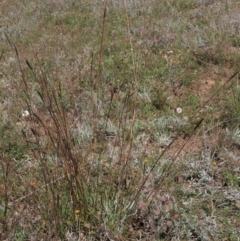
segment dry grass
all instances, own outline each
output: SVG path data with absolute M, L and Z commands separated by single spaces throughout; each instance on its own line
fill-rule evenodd
M 240 56 L 239 5 L 237 1 L 212 0 L 190 1 L 102 1 L 86 0 L 78 2 L 64 0 L 48 2 L 22 1 L 9 0 L 0 2 L 0 108 L 2 115 L 0 123 L 0 220 L 1 240 L 166 240 L 238 240 L 240 235 L 239 196 L 240 177 L 239 150 L 240 141 L 239 120 L 239 60 Z

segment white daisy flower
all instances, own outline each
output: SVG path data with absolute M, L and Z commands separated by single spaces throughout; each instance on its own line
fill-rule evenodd
M 179 114 L 181 114 L 183 111 L 181 107 L 177 107 L 179 108 L 176 108 L 176 112 Z
M 22 117 L 27 118 L 31 115 L 30 114 L 29 111 L 25 110 L 22 112 Z

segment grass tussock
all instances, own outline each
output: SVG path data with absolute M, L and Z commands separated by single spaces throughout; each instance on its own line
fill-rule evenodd
M 240 54 L 238 1 L 197 1 L 104 1 L 86 0 L 78 2 L 62 0 L 50 2 L 20 1 L 11 0 L 0 3 L 0 112 L 0 240 L 110 240 L 237 240 L 240 235 L 239 156 L 240 137 L 239 124 L 239 64 Z

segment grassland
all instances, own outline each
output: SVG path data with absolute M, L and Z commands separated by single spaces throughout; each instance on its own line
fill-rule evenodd
M 235 0 L 152 0 L 145 1 L 83 0 L 79 1 L 67 0 L 50 1 L 2 0 L 0 4 L 0 186 L 0 240 L 10 241 L 37 240 L 65 240 L 69 241 L 84 240 L 116 241 L 135 240 L 143 241 L 164 240 L 168 241 L 187 240 L 239 240 L 240 234 L 240 87 L 240 3 Z

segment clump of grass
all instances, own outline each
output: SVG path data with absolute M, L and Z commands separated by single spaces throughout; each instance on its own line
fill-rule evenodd
M 239 173 L 237 168 L 239 140 L 237 98 L 239 88 L 234 85 L 237 74 L 232 75 L 238 69 L 237 38 L 233 37 L 237 33 L 236 24 L 237 14 L 231 16 L 229 9 L 239 6 L 233 1 L 227 6 L 211 1 L 180 1 L 117 2 L 107 1 L 101 4 L 93 0 L 76 3 L 61 1 L 49 4 L 32 2 L 21 6 L 13 0 L 9 5 L 4 2 L 0 19 L 11 24 L 10 28 L 4 27 L 0 45 L 0 60 L 3 66 L 0 70 L 1 98 L 0 109 L 3 114 L 0 124 L 1 137 L 0 142 L 1 154 L 0 191 L 1 239 L 18 240 L 33 239 L 56 240 L 170 240 L 174 239 L 209 240 L 213 237 L 233 239 L 238 236 L 238 215 L 233 214 L 238 208 Z M 222 82 L 229 79 L 206 100 L 193 88 L 205 83 L 197 83 L 203 73 Z M 193 148 L 200 145 L 198 152 L 183 153 L 184 148 Z M 216 103 L 223 103 L 222 108 L 217 107 Z M 230 224 L 232 230 L 226 230 Z M 206 108 L 211 105 L 211 112 Z

